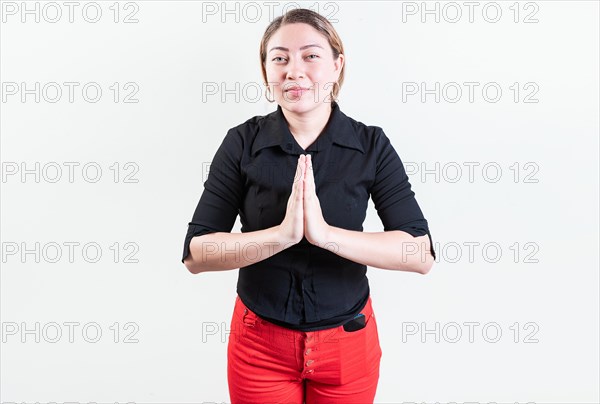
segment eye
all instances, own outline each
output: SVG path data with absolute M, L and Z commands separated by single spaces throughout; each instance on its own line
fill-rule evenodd
M 319 56 L 315 54 L 312 54 L 307 57 L 310 58 L 313 56 L 316 58 L 320 57 Z
M 285 59 L 282 57 L 276 57 L 271 60 L 277 62 L 280 60 Z

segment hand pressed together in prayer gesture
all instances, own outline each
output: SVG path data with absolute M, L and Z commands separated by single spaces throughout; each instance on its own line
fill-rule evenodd
M 311 244 L 322 245 L 326 242 L 330 227 L 324 220 L 319 200 L 316 194 L 316 190 L 312 164 L 312 160 L 310 155 L 300 155 L 294 180 L 292 192 L 288 200 L 287 208 L 285 217 L 280 226 L 280 231 L 283 238 L 295 243 L 299 242 L 304 235 Z
M 310 243 L 320 246 L 324 245 L 327 241 L 327 237 L 330 227 L 324 220 L 319 200 L 317 196 L 311 155 L 307 155 L 305 159 L 306 165 L 304 180 L 304 235 Z

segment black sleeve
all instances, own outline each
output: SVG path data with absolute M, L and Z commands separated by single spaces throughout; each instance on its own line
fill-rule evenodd
M 243 145 L 241 137 L 234 129 L 230 129 L 215 154 L 209 168 L 208 176 L 204 184 L 204 189 L 193 216 L 192 221 L 188 223 L 188 230 L 185 239 L 182 259 L 182 263 L 189 253 L 189 245 L 193 237 L 214 232 L 230 232 L 238 215 L 243 193 L 243 183 L 240 173 L 240 162 L 243 149 Z
M 377 157 L 375 181 L 371 189 L 371 196 L 376 210 L 384 226 L 384 231 L 395 230 L 400 230 L 408 233 L 415 237 L 427 234 L 431 244 L 430 252 L 434 258 L 436 257 L 428 225 L 418 204 L 401 160 L 386 134 L 379 127 L 379 135 L 376 141 L 376 151 Z

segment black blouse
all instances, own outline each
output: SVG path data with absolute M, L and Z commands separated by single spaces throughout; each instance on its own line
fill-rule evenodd
M 229 130 L 213 158 L 202 194 L 185 237 L 182 263 L 189 253 L 189 243 L 193 237 L 214 232 L 231 232 L 239 213 L 242 233 L 265 229 L 281 224 L 284 218 L 300 154 L 311 154 L 317 194 L 325 221 L 328 225 L 361 232 L 370 196 L 386 231 L 400 230 L 415 236 L 429 235 L 431 254 L 436 258 L 428 225 L 416 200 L 401 160 L 381 127 L 368 126 L 345 115 L 334 101 L 331 114 L 325 129 L 305 151 L 291 134 L 280 106 L 273 112 L 264 116 L 256 116 Z M 264 260 L 239 269 L 237 292 L 244 304 L 259 316 L 278 325 L 298 330 L 311 331 L 339 326 L 362 310 L 369 296 L 369 287 L 365 265 L 344 258 L 325 248 L 313 245 L 303 238 L 300 242 Z

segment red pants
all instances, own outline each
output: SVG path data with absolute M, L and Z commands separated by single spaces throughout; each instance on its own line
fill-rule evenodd
M 310 332 L 298 331 L 279 326 L 262 319 L 244 305 L 237 295 L 231 325 L 228 346 L 228 381 L 231 404 L 302 404 L 373 403 L 379 378 L 379 367 L 382 354 L 379 342 L 377 327 L 370 297 L 362 312 L 366 319 L 366 328 L 347 333 L 342 326 Z

